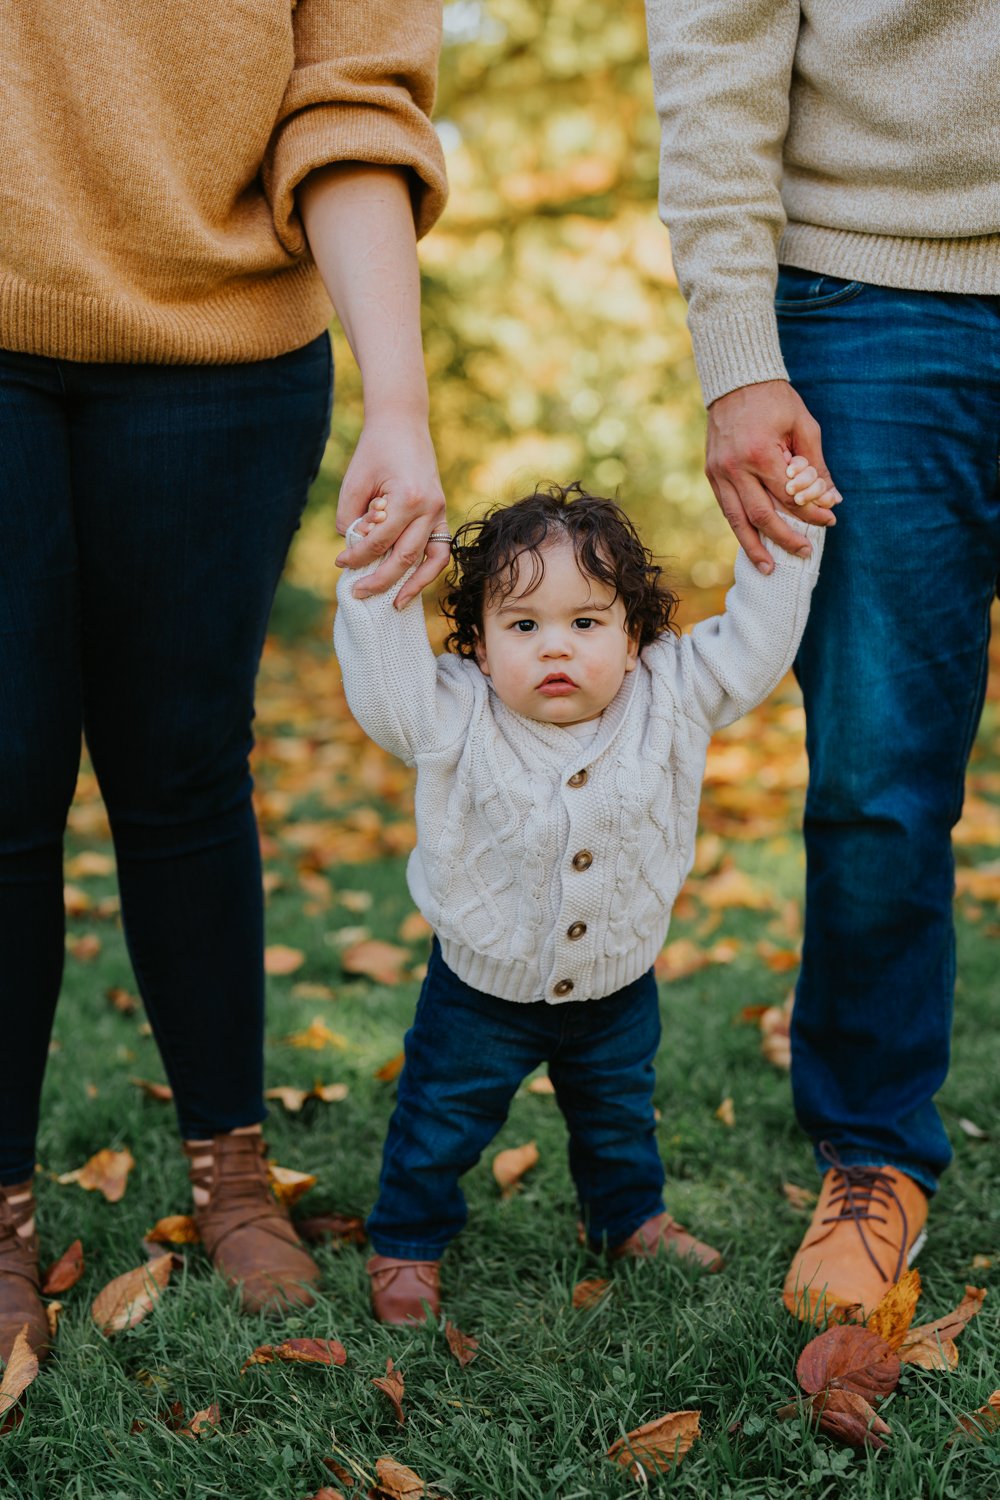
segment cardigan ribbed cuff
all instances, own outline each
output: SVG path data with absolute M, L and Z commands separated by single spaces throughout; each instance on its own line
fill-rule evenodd
M 788 224 L 779 243 L 779 261 L 820 274 L 862 281 L 893 288 L 977 295 L 1000 295 L 1000 235 L 947 239 L 913 238 L 838 230 L 798 223 Z
M 571 993 L 563 997 L 554 996 L 550 987 L 543 993 L 538 992 L 540 974 L 537 964 L 523 964 L 509 957 L 495 958 L 480 953 L 459 942 L 437 933 L 445 963 L 463 982 L 484 993 L 516 1003 L 529 1003 L 541 1000 L 554 1005 L 567 1002 L 604 998 L 640 978 L 653 965 L 666 939 L 667 923 L 643 943 L 621 954 L 596 960 L 588 968 L 587 983 L 575 983 Z M 559 972 L 554 979 L 563 977 Z
M 696 363 L 706 407 L 720 397 L 737 388 L 770 380 L 787 380 L 788 376 L 781 352 L 773 303 L 743 303 L 724 304 L 714 301 L 710 316 L 689 320 Z

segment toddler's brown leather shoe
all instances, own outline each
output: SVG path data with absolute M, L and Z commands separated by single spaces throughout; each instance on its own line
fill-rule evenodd
M 240 1289 L 244 1311 L 283 1313 L 297 1306 L 313 1306 L 314 1299 L 309 1288 L 319 1280 L 319 1269 L 300 1242 L 287 1212 L 271 1192 L 265 1158 L 266 1148 L 260 1134 L 220 1134 L 206 1142 L 184 1142 L 184 1149 L 190 1160 L 191 1185 L 208 1193 L 207 1203 L 194 1207 L 194 1218 L 211 1261 L 231 1285 Z
M 788 1310 L 804 1322 L 863 1321 L 894 1282 L 898 1281 L 924 1241 L 928 1199 L 919 1184 L 895 1167 L 845 1165 L 826 1142 L 819 1147 L 832 1167 L 825 1173 L 821 1193 L 808 1229 L 792 1261 L 784 1286 L 783 1301 Z
M 660 1253 L 668 1253 L 700 1266 L 707 1272 L 715 1273 L 721 1270 L 724 1263 L 722 1255 L 714 1248 L 696 1239 L 667 1213 L 663 1212 L 648 1219 L 621 1244 L 611 1251 L 611 1259 L 616 1260 L 622 1258 L 650 1258 Z
M 0 1361 L 7 1362 L 18 1333 L 25 1327 L 27 1340 L 40 1359 L 49 1353 L 50 1335 L 45 1309 L 39 1293 L 38 1237 L 34 1230 L 28 1235 L 18 1232 L 33 1220 L 35 1211 L 32 1181 L 0 1188 Z
M 433 1261 L 416 1261 L 376 1255 L 369 1259 L 366 1266 L 371 1282 L 371 1299 L 374 1316 L 380 1323 L 396 1325 L 427 1321 L 429 1316 L 436 1317 L 440 1310 L 439 1262 Z

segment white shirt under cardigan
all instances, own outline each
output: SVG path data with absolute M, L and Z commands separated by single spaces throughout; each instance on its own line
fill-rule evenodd
M 415 808 L 418 841 L 408 863 L 408 884 L 415 903 L 436 932 L 446 964 L 470 986 L 510 1001 L 579 1001 L 606 996 L 642 976 L 665 944 L 672 906 L 693 862 L 700 791 L 710 734 L 764 700 L 789 669 L 804 629 L 825 533 L 790 517 L 788 521 L 813 542 L 811 559 L 794 558 L 766 541 L 776 563 L 772 575 L 761 575 L 740 552 L 724 614 L 700 622 L 687 636 L 664 635 L 645 648 L 585 748 L 568 729 L 528 719 L 505 706 L 475 663 L 448 653 L 436 658 L 429 643 L 420 598 L 398 612 L 391 604 L 399 588 L 358 601 L 350 589 L 365 570 L 345 570 L 339 583 L 334 638 L 349 707 L 370 738 L 417 769 Z

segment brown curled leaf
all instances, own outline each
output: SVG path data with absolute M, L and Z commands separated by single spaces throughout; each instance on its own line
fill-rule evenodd
M 800 1387 L 809 1394 L 815 1394 L 828 1387 L 853 1392 L 873 1404 L 885 1398 L 894 1390 L 899 1380 L 900 1362 L 895 1352 L 878 1334 L 858 1325 L 842 1325 L 829 1329 L 810 1341 L 803 1350 L 797 1363 L 796 1372 Z
M 50 1266 L 45 1273 L 41 1287 L 42 1295 L 53 1296 L 67 1291 L 77 1284 L 84 1272 L 84 1254 L 81 1240 L 77 1239 L 68 1248 L 59 1259 Z
M 447 1319 L 444 1326 L 445 1335 L 450 1351 L 462 1367 L 468 1366 L 477 1356 L 478 1352 L 478 1340 L 474 1337 L 465 1333 Z
M 623 1467 L 629 1468 L 637 1479 L 642 1477 L 639 1471 L 667 1471 L 681 1461 L 700 1434 L 700 1410 L 684 1410 L 667 1414 L 634 1430 L 616 1441 L 607 1451 L 607 1456 Z
M 398 1423 L 404 1426 L 405 1416 L 402 1406 L 402 1402 L 405 1391 L 404 1378 L 402 1372 L 394 1368 L 393 1359 L 388 1359 L 386 1363 L 386 1375 L 382 1377 L 376 1377 L 372 1378 L 372 1384 L 387 1397 L 393 1407 Z

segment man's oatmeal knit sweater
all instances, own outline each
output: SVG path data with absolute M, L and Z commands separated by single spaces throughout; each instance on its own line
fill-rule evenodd
M 131 5 L 114 0 L 13 0 L 5 6 L 0 72 L 0 348 L 84 362 L 235 363 L 268 358 L 302 346 L 324 330 L 332 311 L 295 210 L 295 189 L 311 170 L 342 160 L 409 168 L 418 233 L 426 230 L 441 211 L 446 193 L 442 153 L 430 120 L 441 31 L 441 0 L 166 0 Z
M 800 559 L 770 546 L 776 569 L 765 578 L 739 553 L 725 614 L 700 622 L 688 636 L 664 635 L 648 647 L 601 718 L 595 739 L 583 749 L 569 730 L 523 717 L 506 707 L 475 663 L 453 655 L 433 656 L 419 599 L 398 612 L 391 603 L 401 586 L 359 602 L 350 590 L 361 573 L 347 570 L 338 585 L 335 643 L 349 706 L 373 740 L 417 768 L 416 805 L 417 845 L 407 866 L 410 894 L 438 936 L 446 963 L 467 983 L 504 1000 L 564 1002 L 602 997 L 632 982 L 649 968 L 665 941 L 672 907 L 693 862 L 699 797 L 710 734 L 762 701 L 788 670 L 803 632 L 823 545 L 824 531 L 788 519 L 812 539 L 812 558 Z
M 1000 295 L 1000 7 L 995 0 L 646 0 L 654 83 L 663 129 L 661 211 L 667 223 L 680 285 L 689 301 L 691 333 L 706 404 L 738 386 L 787 376 L 779 346 L 773 302 L 777 261 L 823 274 L 905 289 Z

